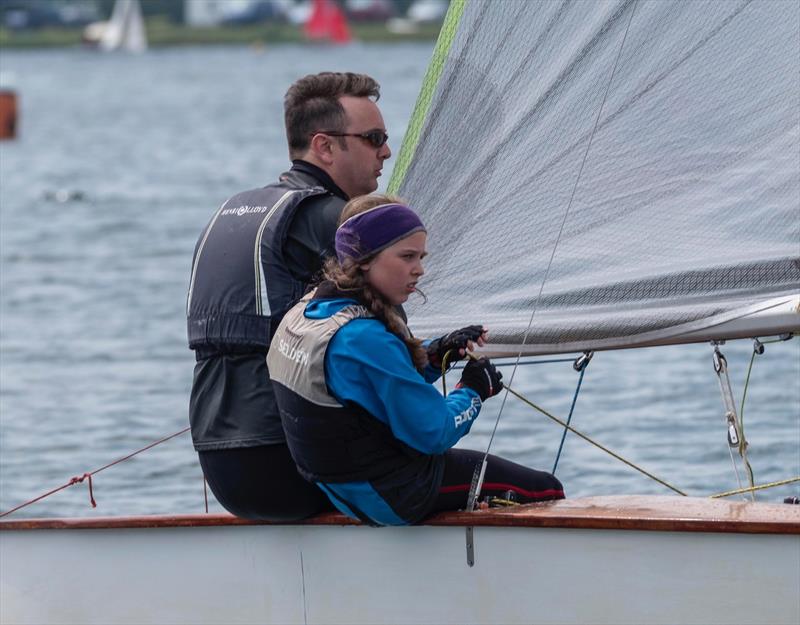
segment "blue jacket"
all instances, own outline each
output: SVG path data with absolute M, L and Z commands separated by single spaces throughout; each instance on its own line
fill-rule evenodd
M 443 464 L 442 454 L 468 433 L 481 408 L 481 400 L 476 392 L 468 388 L 452 390 L 445 399 L 431 384 L 439 378 L 440 371 L 428 365 L 422 376 L 414 367 L 405 344 L 375 318 L 360 318 L 351 321 L 340 328 L 330 341 L 325 357 L 325 375 L 329 393 L 344 405 L 355 404 L 365 409 L 370 415 L 390 428 L 393 435 L 408 446 L 431 457 L 432 465 L 419 488 L 420 496 L 428 499 L 423 507 L 427 513 L 435 498 L 442 480 Z M 340 511 L 351 516 L 356 516 L 345 502 L 351 502 L 379 525 L 400 525 L 419 520 L 404 518 L 390 506 L 370 480 L 341 483 L 319 483 Z M 311 318 L 327 318 L 355 301 L 345 299 L 313 300 L 305 308 L 305 316 Z

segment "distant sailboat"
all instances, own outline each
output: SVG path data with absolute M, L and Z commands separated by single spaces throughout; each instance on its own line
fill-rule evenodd
M 148 46 L 146 33 L 139 0 L 116 0 L 113 9 L 111 18 L 103 30 L 98 42 L 98 47 L 105 51 L 120 50 L 137 53 L 145 51 Z
M 329 41 L 335 43 L 348 43 L 353 39 L 344 13 L 334 0 L 314 0 L 312 11 L 310 16 L 304 27 L 305 36 L 310 40 L 323 41 Z

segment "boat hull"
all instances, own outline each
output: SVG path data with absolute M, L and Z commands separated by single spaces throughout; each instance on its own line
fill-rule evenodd
M 6 529 L 0 533 L 1 620 L 5 623 L 454 623 L 800 623 L 800 513 L 779 533 L 742 533 L 726 531 L 611 529 L 601 527 L 504 524 L 479 525 L 474 528 L 475 567 L 468 567 L 465 556 L 465 527 L 461 524 L 376 529 L 349 523 L 333 515 L 324 522 L 299 525 L 255 525 L 236 522 L 202 526 L 188 524 L 77 529 Z

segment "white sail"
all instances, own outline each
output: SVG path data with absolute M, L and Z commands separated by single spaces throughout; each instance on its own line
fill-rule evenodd
M 148 45 L 145 27 L 141 11 L 139 0 L 116 0 L 111 18 L 104 29 L 99 41 L 99 48 L 106 51 L 119 50 L 137 53 L 145 51 Z
M 741 0 L 681 2 L 610 0 L 602 3 L 505 1 L 501 12 L 492 1 L 476 0 L 458 4 L 449 17 L 450 44 L 440 45 L 411 125 L 420 131 L 406 139 L 391 186 L 424 215 L 432 251 L 426 278 L 427 305 L 410 307 L 412 329 L 421 336 L 434 336 L 458 324 L 483 322 L 491 328 L 493 341 L 532 353 L 608 348 L 669 342 L 690 332 L 693 340 L 704 340 L 703 328 L 724 328 L 731 322 L 795 302 L 794 312 L 761 325 L 770 334 L 800 330 L 796 296 L 800 291 L 800 3 Z

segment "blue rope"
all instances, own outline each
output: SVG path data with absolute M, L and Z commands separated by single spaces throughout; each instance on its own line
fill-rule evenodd
M 565 425 L 569 426 L 571 421 L 582 382 L 588 364 L 580 370 L 580 375 L 567 420 Z M 551 472 L 554 476 L 564 444 L 566 435 L 569 429 L 565 428 L 563 432 L 555 461 Z

